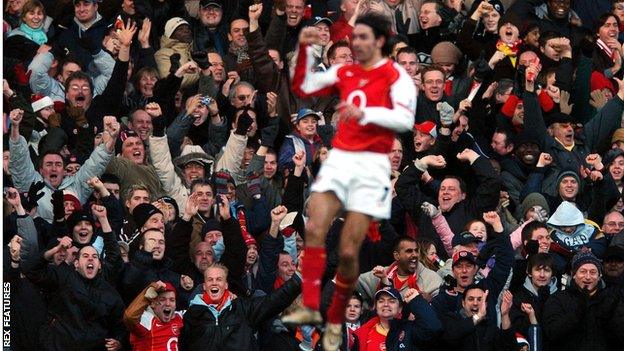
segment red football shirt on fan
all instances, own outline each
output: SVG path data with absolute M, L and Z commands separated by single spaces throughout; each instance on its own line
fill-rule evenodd
M 176 311 L 174 317 L 167 323 L 162 323 L 154 314 L 150 307 L 142 313 L 139 323 L 131 330 L 130 341 L 134 351 L 178 351 L 178 338 L 183 326 L 183 320 L 182 313 Z
M 366 347 L 367 345 L 366 351 L 386 351 L 385 339 L 386 341 L 386 335 L 381 333 L 378 331 L 379 327 L 377 326 L 369 330 L 368 339 L 366 342 Z
M 366 68 L 358 64 L 331 66 L 326 72 L 313 72 L 313 60 L 311 47 L 301 44 L 293 81 L 293 88 L 296 94 L 303 97 L 325 95 L 339 93 L 341 101 L 352 103 L 360 108 L 365 113 L 361 119 L 342 120 L 338 122 L 336 134 L 332 143 L 334 147 L 347 151 L 366 151 L 386 154 L 390 152 L 393 142 L 395 132 L 411 131 L 413 127 L 417 93 L 414 83 L 407 73 L 401 66 L 389 59 L 382 59 L 373 66 Z

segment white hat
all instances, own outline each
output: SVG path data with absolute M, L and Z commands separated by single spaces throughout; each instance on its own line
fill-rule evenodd
M 181 25 L 185 25 L 183 24 L 190 25 L 187 21 L 182 18 L 178 17 L 174 17 L 170 19 L 166 22 L 166 23 L 164 31 L 164 35 L 169 38 L 171 38 L 172 33 Z
M 557 208 L 556 210 L 548 221 L 547 224 L 554 226 L 574 226 L 579 225 L 584 223 L 584 217 L 582 212 L 571 202 L 563 201 Z
M 33 112 L 37 112 L 45 108 L 46 107 L 55 105 L 54 104 L 54 103 L 50 97 L 46 96 L 32 102 L 31 105 Z

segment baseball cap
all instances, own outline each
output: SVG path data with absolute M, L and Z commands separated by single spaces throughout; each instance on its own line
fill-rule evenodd
M 295 123 L 297 123 L 302 119 L 308 116 L 313 116 L 318 120 L 321 118 L 317 112 L 310 109 L 305 108 L 301 108 L 303 109 L 300 109 L 295 120 Z
M 437 137 L 437 130 L 436 125 L 434 122 L 430 121 L 426 121 L 419 124 L 415 124 L 414 128 L 420 132 L 424 134 L 427 134 L 435 138 Z
M 200 5 L 203 9 L 205 7 L 212 6 L 220 8 L 222 8 L 222 0 L 202 0 L 200 1 Z
M 171 36 L 178 27 L 182 25 L 190 25 L 187 21 L 180 17 L 173 17 L 166 22 L 165 27 L 164 34 L 167 38 L 171 38 Z
M 330 27 L 333 25 L 333 21 L 330 19 L 326 17 L 315 16 L 313 19 L 313 25 L 315 26 L 320 23 L 325 23 Z
M 471 243 L 478 243 L 481 241 L 477 238 L 471 233 L 467 231 L 465 231 L 453 236 L 452 242 L 452 246 L 454 247 L 460 245 L 464 246 Z
M 467 261 L 473 264 L 476 264 L 476 259 L 472 253 L 468 251 L 459 251 L 454 254 L 452 260 L 452 267 L 456 266 L 460 261 Z
M 382 294 L 386 294 L 398 300 L 401 305 L 403 302 L 403 300 L 401 295 L 399 291 L 393 287 L 386 287 L 379 289 L 375 294 L 375 301 L 379 299 L 379 298 Z

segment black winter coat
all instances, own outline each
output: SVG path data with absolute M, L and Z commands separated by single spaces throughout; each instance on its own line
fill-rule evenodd
M 104 350 L 104 338 L 112 338 L 122 342 L 126 334 L 122 321 L 124 306 L 122 299 L 114 288 L 100 274 L 92 279 L 86 279 L 77 272 L 75 268 L 64 263 L 58 266 L 51 265 L 42 256 L 40 260 L 26 275 L 31 281 L 39 286 L 55 292 L 51 298 L 48 308 L 48 321 L 39 331 L 39 338 L 43 350 L 75 351 L 96 350 Z
M 600 288 L 593 296 L 586 296 L 574 281 L 570 288 L 556 293 L 549 298 L 544 309 L 542 326 L 549 344 L 549 350 L 554 351 L 572 350 L 579 351 L 612 351 L 621 350 L 624 342 L 624 304 L 617 290 Z
M 296 275 L 270 295 L 263 297 L 250 298 L 246 297 L 239 297 L 235 299 L 219 313 L 217 317 L 201 299 L 201 295 L 197 295 L 192 301 L 184 316 L 184 325 L 179 341 L 179 347 L 180 351 L 203 350 L 235 351 L 250 350 L 257 350 L 258 348 L 254 335 L 260 327 L 262 323 L 274 318 L 292 303 L 301 291 L 301 279 Z

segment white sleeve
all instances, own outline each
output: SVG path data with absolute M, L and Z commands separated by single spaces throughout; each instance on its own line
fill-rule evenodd
M 364 115 L 360 122 L 361 126 L 371 123 L 399 132 L 409 131 L 413 128 L 416 108 L 417 92 L 413 81 L 402 67 L 395 63 L 393 67 L 399 71 L 399 78 L 392 84 L 390 94 L 392 102 L 392 109 L 384 107 L 368 107 L 364 108 Z
M 342 66 L 341 64 L 332 66 L 326 71 L 315 72 L 314 70 L 315 60 L 313 54 L 313 48 L 310 46 L 300 46 L 295 72 L 293 79 L 293 86 L 295 93 L 301 96 L 306 96 L 324 93 L 324 89 L 331 89 L 338 80 L 337 70 Z

